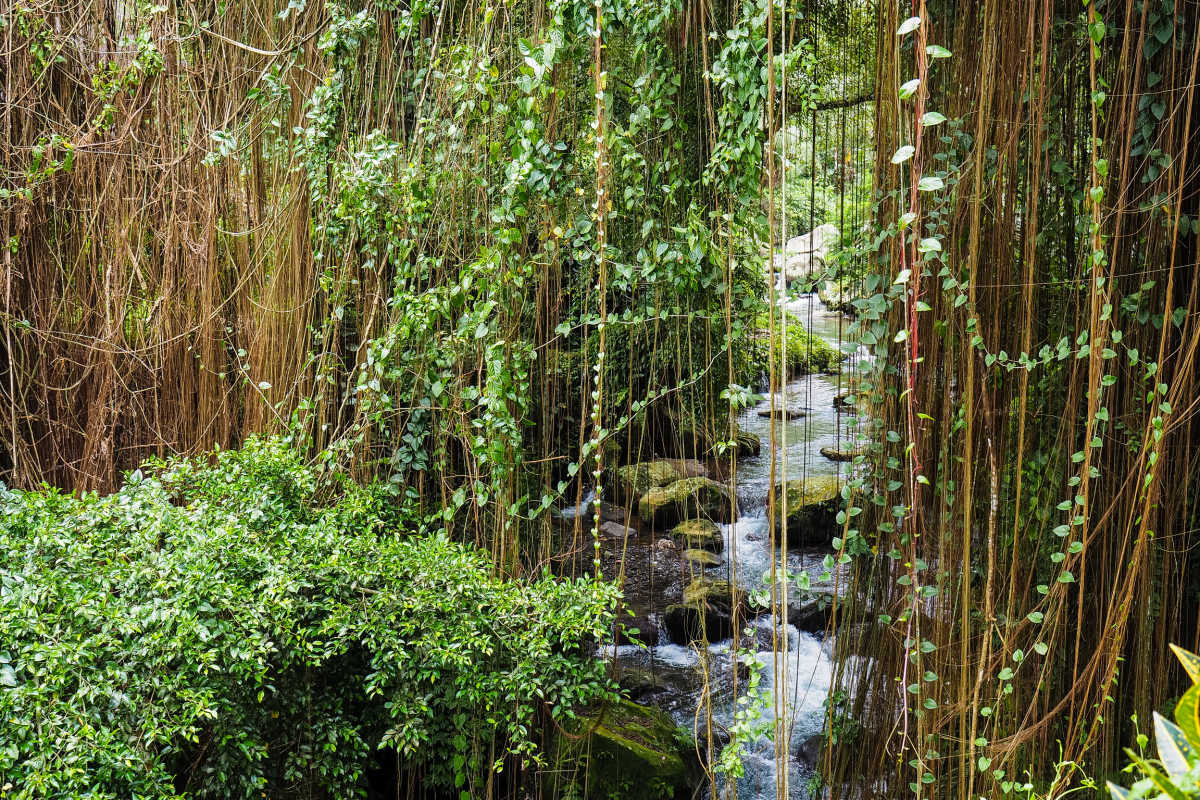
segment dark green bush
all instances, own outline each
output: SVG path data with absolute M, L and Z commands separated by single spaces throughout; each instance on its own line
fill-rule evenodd
M 279 440 L 261 440 L 214 460 L 155 464 L 110 496 L 71 497 L 52 490 L 0 495 L 0 798 L 353 797 L 364 791 L 364 771 L 378 747 L 392 748 L 439 785 L 466 791 L 499 760 L 535 756 L 540 714 L 569 717 L 573 708 L 609 695 L 602 668 L 586 648 L 610 629 L 616 590 L 607 584 L 542 578 L 525 583 L 501 578 L 486 555 L 437 535 L 407 537 L 385 525 L 384 493 L 349 485 L 320 491 L 315 475 Z

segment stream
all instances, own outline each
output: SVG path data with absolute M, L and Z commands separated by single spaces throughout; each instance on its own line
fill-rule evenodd
M 761 437 L 762 455 L 740 458 L 735 480 L 740 514 L 736 523 L 721 525 L 725 543 L 723 563 L 703 570 L 706 577 L 731 581 L 750 594 L 767 595 L 772 560 L 766 504 L 771 477 L 770 452 L 776 452 L 776 481 L 822 475 L 847 475 L 852 465 L 831 460 L 820 454 L 820 448 L 851 449 L 854 415 L 835 409 L 835 397 L 845 390 L 854 359 L 844 363 L 841 375 L 811 374 L 789 382 L 776 397 L 776 407 L 803 410 L 805 416 L 776 423 L 777 448 L 770 448 L 771 419 L 758 413 L 770 408 L 769 396 L 739 416 L 739 427 Z M 651 610 L 645 621 L 656 628 L 644 647 L 627 643 L 608 650 L 620 669 L 635 675 L 638 700 L 655 704 L 705 741 L 703 689 L 708 684 L 715 730 L 726 731 L 732 726 L 735 703 L 731 685 L 734 640 L 713 641 L 705 652 L 671 642 L 656 612 L 665 606 L 663 597 L 678 596 L 681 587 L 701 570 L 685 566 L 686 574 L 674 578 L 669 570 L 679 571 L 679 556 L 649 544 L 646 559 L 631 558 L 625 581 L 636 604 L 638 594 Z M 772 651 L 771 616 L 764 615 L 750 621 L 754 636 L 742 639 L 744 664 L 747 645 L 758 653 L 764 722 L 774 723 L 777 674 L 782 677 L 786 663 L 786 702 L 789 722 L 788 796 L 797 800 L 808 798 L 820 747 L 813 742 L 823 729 L 826 701 L 833 676 L 832 637 L 801 631 L 790 623 L 780 630 L 778 640 L 787 642 L 787 650 Z M 777 798 L 776 744 L 762 736 L 746 745 L 742 759 L 744 774 L 738 781 L 738 795 L 744 798 Z M 809 573 L 811 594 L 790 586 L 789 607 L 835 591 L 824 562 L 828 547 L 788 551 L 789 573 Z M 788 308 L 811 331 L 837 347 L 850 323 L 845 317 L 826 309 L 816 295 L 803 295 L 788 303 Z

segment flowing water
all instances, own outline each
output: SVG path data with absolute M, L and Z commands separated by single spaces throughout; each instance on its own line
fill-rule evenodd
M 761 437 L 762 455 L 740 459 L 736 478 L 740 515 L 736 524 L 722 526 L 725 538 L 725 563 L 707 570 L 709 576 L 733 580 L 749 593 L 766 593 L 773 560 L 778 562 L 778 552 L 770 549 L 766 502 L 771 478 L 771 452 L 776 452 L 775 481 L 821 475 L 846 475 L 851 465 L 833 461 L 818 453 L 821 447 L 852 449 L 854 415 L 837 411 L 834 397 L 845 391 L 852 368 L 848 362 L 840 375 L 809 375 L 788 383 L 776 397 L 776 407 L 802 410 L 805 416 L 775 423 L 776 448 L 770 447 L 771 419 L 758 413 L 770 408 L 769 396 L 739 416 L 740 427 Z M 788 798 L 807 799 L 815 752 L 811 740 L 823 730 L 825 705 L 833 676 L 830 639 L 785 625 L 773 638 L 771 617 L 763 615 L 750 623 L 755 630 L 750 640 L 760 671 L 764 722 L 774 723 L 777 707 L 786 702 Z M 679 724 L 696 731 L 704 741 L 703 695 L 706 687 L 712 698 L 712 716 L 717 729 L 727 731 L 733 723 L 734 698 L 729 687 L 734 646 L 733 640 L 712 643 L 705 653 L 670 642 L 660 628 L 656 646 L 644 648 L 627 644 L 611 651 L 623 665 L 665 676 L 650 700 L 670 712 Z M 738 780 L 739 798 L 777 798 L 776 742 L 763 736 L 747 745 L 742 758 L 745 775 Z M 788 308 L 811 331 L 838 347 L 848 323 L 843 316 L 828 311 L 815 295 L 805 295 L 789 303 Z M 808 572 L 814 593 L 834 592 L 825 564 L 828 548 L 788 552 L 789 573 Z M 812 601 L 813 593 L 789 591 L 789 605 Z M 772 641 L 787 642 L 786 649 L 772 650 Z

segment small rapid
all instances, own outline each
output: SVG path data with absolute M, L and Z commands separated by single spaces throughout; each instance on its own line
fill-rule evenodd
M 782 748 L 768 735 L 743 743 L 741 760 L 743 775 L 737 779 L 739 798 L 779 798 L 777 753 L 786 752 L 790 800 L 809 798 L 825 715 L 825 703 L 833 683 L 832 635 L 806 632 L 787 622 L 772 632 L 772 616 L 764 615 L 750 619 L 751 637 L 739 637 L 743 652 L 736 654 L 734 639 L 712 642 L 704 651 L 671 642 L 657 613 L 650 613 L 646 622 L 657 628 L 653 646 L 626 644 L 608 650 L 624 670 L 654 676 L 646 697 L 705 741 L 705 717 L 711 708 L 716 749 L 725 746 L 738 704 L 732 690 L 733 658 L 739 659 L 739 691 L 744 691 L 750 670 L 758 670 L 761 721 L 773 731 L 776 713 L 787 713 L 787 742 Z M 810 374 L 787 383 L 774 397 L 776 409 L 791 409 L 791 419 L 776 415 L 773 446 L 770 395 L 739 415 L 739 426 L 762 440 L 761 455 L 739 458 L 735 481 L 741 516 L 734 523 L 721 525 L 725 557 L 721 564 L 704 570 L 705 577 L 732 582 L 752 598 L 768 601 L 773 560 L 778 566 L 778 553 L 771 548 L 767 504 L 770 483 L 821 476 L 847 476 L 852 466 L 821 455 L 821 448 L 844 451 L 853 448 L 855 417 L 835 401 L 848 390 L 855 359 L 849 358 L 838 375 Z M 835 594 L 838 587 L 827 566 L 828 548 L 790 549 L 787 556 L 789 574 L 807 573 L 811 589 L 803 591 L 794 580 L 789 587 L 789 607 L 813 602 L 814 596 Z M 815 295 L 803 295 L 787 303 L 787 309 L 810 332 L 843 349 L 847 319 L 827 309 Z M 775 469 L 772 475 L 771 454 L 775 454 Z M 775 641 L 786 646 L 773 651 Z

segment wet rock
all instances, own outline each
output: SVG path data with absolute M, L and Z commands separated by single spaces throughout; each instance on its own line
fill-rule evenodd
M 615 488 L 617 496 L 622 499 L 639 498 L 652 489 L 668 485 L 689 476 L 673 460 L 662 459 L 653 461 L 638 463 L 618 468 L 615 472 Z
M 671 538 L 664 538 L 655 542 L 654 546 L 657 550 L 666 552 L 667 550 L 672 552 L 678 549 L 677 544 Z
M 599 531 L 602 538 L 618 540 L 622 540 L 632 533 L 636 535 L 636 531 L 628 526 L 622 523 L 611 521 L 601 522 L 599 527 Z
M 727 581 L 708 578 L 698 578 L 690 583 L 683 591 L 683 602 L 668 606 L 663 615 L 663 626 L 670 640 L 678 644 L 686 644 L 704 639 L 712 642 L 730 638 L 734 634 L 733 615 L 735 606 L 744 611 L 744 596 Z
M 791 420 L 799 419 L 807 416 L 807 412 L 801 409 L 776 407 L 775 409 L 766 408 L 758 411 L 758 416 L 765 418 L 771 418 Z
M 835 476 L 814 476 L 807 479 L 798 479 L 789 481 L 776 487 L 776 510 L 773 522 L 777 531 L 785 529 L 783 514 L 785 506 L 783 499 L 786 489 L 786 535 L 789 546 L 799 547 L 829 545 L 838 532 L 836 516 L 842 505 L 839 483 Z
M 550 797 L 572 796 L 588 800 L 607 800 L 616 796 L 633 800 L 663 800 L 690 797 L 692 787 L 697 780 L 698 766 L 695 761 L 694 744 L 688 744 L 670 717 L 658 709 L 619 699 L 602 707 L 582 712 L 578 717 L 563 723 L 563 731 L 554 735 L 550 748 L 550 767 L 542 774 L 543 788 Z
M 828 628 L 832 612 L 832 606 L 827 602 L 823 600 L 806 603 L 798 606 L 788 606 L 788 622 L 799 631 L 814 634 L 823 634 Z
M 819 299 L 830 310 L 849 316 L 855 316 L 858 310 L 855 304 L 857 297 L 854 292 L 845 290 L 834 280 L 824 280 L 818 282 L 817 291 Z
M 836 395 L 833 399 L 833 405 L 835 409 L 852 412 L 856 410 L 856 397 L 854 393 L 848 391 Z
M 744 457 L 758 456 L 761 451 L 761 439 L 756 435 L 752 433 L 738 429 L 736 433 L 737 451 L 739 456 Z
M 698 519 L 681 522 L 671 530 L 670 535 L 679 547 L 686 549 L 697 549 L 720 553 L 724 548 L 724 540 L 720 528 L 714 523 L 708 520 Z
M 695 569 L 705 569 L 719 566 L 724 562 L 723 558 L 715 553 L 708 550 L 691 548 L 684 551 L 684 559 L 689 565 Z
M 709 471 L 707 466 L 701 461 L 691 458 L 678 458 L 674 459 L 664 459 L 673 466 L 680 475 L 680 479 L 684 478 L 701 477 L 709 477 Z
M 679 444 L 680 454 L 687 458 L 703 457 L 712 450 L 715 439 L 712 432 L 704 424 L 693 419 L 684 419 L 676 422 L 676 440 Z
M 641 497 L 638 504 L 638 514 L 643 521 L 660 530 L 675 526 L 681 521 L 694 518 L 704 518 L 721 522 L 730 520 L 733 495 L 728 488 L 708 478 L 696 477 L 676 481 L 666 486 L 652 488 Z
M 816 734 L 802 741 L 796 751 L 796 758 L 802 763 L 813 765 L 820 763 L 824 747 L 824 734 Z
M 848 462 L 853 461 L 855 457 L 861 454 L 859 450 L 841 450 L 834 448 L 826 447 L 822 447 L 819 451 L 822 456 L 836 462 Z

